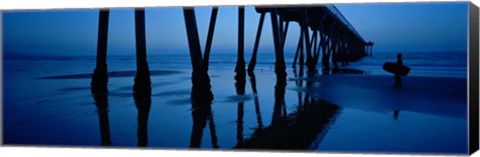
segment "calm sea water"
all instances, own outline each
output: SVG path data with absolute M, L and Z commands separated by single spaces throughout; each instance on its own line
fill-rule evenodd
M 145 116 L 133 96 L 132 88 L 135 65 L 135 56 L 119 55 L 108 56 L 108 68 L 110 72 L 124 72 L 125 76 L 109 78 L 107 110 L 95 106 L 95 100 L 90 91 L 90 75 L 95 65 L 95 56 L 36 56 L 4 55 L 3 121 L 4 129 L 3 135 L 5 144 L 24 145 L 100 146 L 106 137 L 105 128 L 109 128 L 108 135 L 112 146 L 121 147 L 133 147 L 138 145 L 146 134 L 148 147 L 163 148 L 188 148 L 193 140 L 192 136 L 200 134 L 200 148 L 210 149 L 217 146 L 223 149 L 229 149 L 249 138 L 260 128 L 266 128 L 273 125 L 279 98 L 283 98 L 286 114 L 296 113 L 307 96 L 293 79 L 295 75 L 291 68 L 287 70 L 289 80 L 284 88 L 278 88 L 274 68 L 275 59 L 274 54 L 259 53 L 255 84 L 247 75 L 244 94 L 237 94 L 234 68 L 237 54 L 220 54 L 212 53 L 209 72 L 214 99 L 209 115 L 202 129 L 194 129 L 198 120 L 194 113 L 190 99 L 191 87 L 191 66 L 188 54 L 149 55 L 148 60 L 151 72 L 152 86 L 151 107 L 146 117 L 147 131 L 138 129 L 143 123 L 138 120 Z M 466 153 L 466 117 L 461 116 L 466 110 L 466 100 L 459 91 L 455 96 L 447 92 L 441 93 L 448 101 L 437 101 L 431 93 L 432 88 L 415 92 L 399 100 L 403 102 L 411 102 L 433 104 L 424 106 L 404 106 L 397 119 L 393 119 L 394 111 L 383 111 L 372 110 L 372 104 L 379 104 L 389 97 L 379 96 L 374 103 L 362 100 L 340 98 L 331 100 L 342 100 L 336 115 L 327 124 L 323 132 L 317 136 L 310 148 L 317 151 L 350 151 L 456 153 Z M 466 86 L 467 62 L 466 53 L 452 52 L 430 52 L 422 53 L 404 52 L 404 64 L 412 68 L 409 76 L 414 77 L 452 78 L 457 84 Z M 345 68 L 363 71 L 362 76 L 374 75 L 380 78 L 388 77 L 388 85 L 392 75 L 382 70 L 383 62 L 395 62 L 396 53 L 378 53 L 351 64 Z M 332 86 L 321 86 L 328 95 L 342 94 L 342 89 L 350 87 L 346 85 Z M 389 86 L 384 87 L 380 84 L 374 89 L 359 88 L 359 93 L 367 93 L 376 90 L 392 92 Z M 293 63 L 293 54 L 285 54 L 287 68 Z M 250 59 L 250 54 L 245 54 L 247 64 Z
M 462 78 L 467 78 L 467 52 L 446 51 L 448 52 L 402 52 L 404 65 L 410 67 L 411 69 L 409 76 L 449 77 Z M 367 56 L 358 61 L 350 63 L 346 68 L 366 71 L 365 74 L 382 75 L 392 75 L 381 68 L 385 62 L 396 62 L 396 58 L 397 52 L 376 52 L 371 56 Z M 168 53 L 168 54 L 159 55 L 157 54 L 148 56 L 148 61 L 151 65 L 149 66 L 174 67 L 181 67 L 190 66 L 190 57 L 187 53 L 179 54 Z M 90 63 L 95 61 L 95 56 L 23 56 L 7 55 L 4 59 L 21 60 L 29 60 L 33 61 L 38 60 L 67 61 L 86 62 Z M 231 66 L 235 66 L 237 55 L 234 53 L 224 53 L 220 54 L 212 53 L 210 59 L 210 66 L 214 67 Z M 108 57 L 108 64 L 119 64 L 119 66 L 127 65 L 129 67 L 135 64 L 135 55 L 112 55 Z M 273 67 L 275 60 L 275 55 L 272 53 L 258 53 L 257 65 L 261 67 Z M 285 60 L 288 67 L 292 66 L 294 54 L 292 53 L 285 53 Z M 244 58 L 245 58 L 247 65 L 251 57 L 251 54 L 247 53 Z M 317 68 L 321 68 L 320 63 Z
M 409 76 L 419 76 L 442 77 L 446 77 L 467 78 L 467 60 L 468 60 L 466 52 L 402 52 L 403 60 L 403 64 L 411 68 Z M 382 65 L 386 62 L 396 62 L 396 55 L 399 53 L 393 52 L 379 52 L 373 54 L 373 56 L 364 57 L 364 58 L 357 62 L 351 63 L 352 67 L 358 68 L 364 70 L 369 71 L 373 74 L 384 75 L 391 75 L 386 72 L 382 69 Z

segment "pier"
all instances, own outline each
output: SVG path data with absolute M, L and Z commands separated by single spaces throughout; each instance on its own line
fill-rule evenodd
M 258 25 L 252 56 L 248 64 L 248 72 L 252 73 L 255 68 L 262 30 L 266 14 L 270 15 L 272 26 L 273 39 L 274 39 L 276 73 L 280 75 L 286 75 L 285 71 L 284 46 L 290 23 L 297 23 L 300 27 L 300 35 L 292 67 L 299 65 L 300 68 L 307 67 L 309 73 L 314 73 L 321 56 L 321 63 L 324 69 L 329 69 L 331 65 L 337 69 L 339 63 L 344 66 L 365 56 L 372 55 L 373 42 L 364 40 L 355 29 L 334 5 L 319 5 L 317 6 L 272 7 L 266 6 L 259 6 L 255 7 L 256 12 L 260 14 L 260 19 Z M 218 10 L 218 6 L 212 8 L 208 32 L 207 40 L 203 54 L 200 45 L 197 24 L 193 8 L 185 7 L 183 10 L 190 54 L 193 74 L 192 83 L 203 79 L 208 70 L 209 58 L 215 27 Z M 149 70 L 147 59 L 145 32 L 145 14 L 144 9 L 138 8 L 135 11 L 135 30 L 137 65 L 137 73 L 133 90 L 136 91 L 148 92 L 150 83 Z M 109 16 L 109 9 L 101 9 L 99 16 L 99 20 L 97 48 L 97 62 L 91 84 L 92 88 L 92 92 L 106 92 L 108 80 L 107 73 L 108 66 L 106 64 Z M 237 66 L 234 71 L 239 75 L 246 75 L 244 52 L 244 27 L 245 11 L 243 5 L 238 8 L 238 39 Z
M 237 145 L 233 148 L 259 148 L 308 149 L 312 144 L 319 143 L 322 138 L 317 136 L 324 134 L 326 128 L 338 113 L 339 107 L 333 104 L 316 100 L 298 91 L 299 103 L 299 108 L 291 114 L 287 114 L 284 99 L 287 73 L 284 53 L 285 41 L 290 25 L 297 23 L 300 27 L 300 35 L 292 66 L 295 70 L 299 68 L 299 74 L 295 71 L 295 77 L 303 77 L 305 67 L 308 76 L 314 75 L 317 70 L 317 64 L 321 63 L 323 69 L 337 69 L 372 53 L 373 42 L 365 41 L 334 5 L 320 5 L 316 6 L 302 6 L 284 7 L 256 6 L 255 11 L 260 15 L 252 55 L 246 68 L 244 32 L 245 28 L 245 6 L 238 6 L 238 30 L 237 59 L 235 69 L 235 85 L 237 95 L 245 95 L 246 78 L 248 73 L 252 87 L 252 91 L 256 93 L 255 69 L 263 25 L 268 14 L 271 22 L 275 54 L 275 70 L 276 78 L 274 111 L 271 124 L 265 127 L 260 113 L 258 98 L 255 98 L 255 111 L 257 115 L 258 127 L 250 138 L 243 138 L 244 102 L 240 101 L 237 106 Z M 194 9 L 190 7 L 183 7 L 183 13 L 192 68 L 191 80 L 192 84 L 191 96 L 193 125 L 190 140 L 190 148 L 200 147 L 204 127 L 209 126 L 213 148 L 219 148 L 211 106 L 214 96 L 211 90 L 210 78 L 208 72 L 210 54 L 217 16 L 219 7 L 214 6 L 211 13 L 205 48 L 202 52 Z M 135 11 L 136 71 L 133 88 L 136 107 L 138 111 L 138 128 L 137 132 L 138 146 L 144 147 L 148 145 L 148 120 L 151 103 L 151 87 L 150 72 L 147 59 L 145 24 L 145 10 L 138 7 Z M 101 9 L 99 16 L 98 39 L 96 65 L 91 83 L 91 89 L 99 112 L 102 140 L 102 145 L 111 145 L 107 108 L 108 78 L 107 72 L 108 65 L 106 64 L 109 16 L 109 9 Z M 313 83 L 307 80 L 305 87 L 310 87 Z M 296 81 L 297 86 L 303 86 L 303 81 Z M 296 139 L 293 144 L 288 142 Z
M 472 60 L 472 52 L 478 51 L 468 38 L 471 30 L 479 30 L 472 25 L 472 19 L 478 19 L 478 13 L 469 2 L 449 3 L 410 3 L 310 5 L 209 6 L 197 7 L 117 8 L 5 11 L 4 16 L 4 101 L 4 144 L 14 146 L 79 147 L 146 149 L 166 149 L 212 151 L 273 151 L 315 153 L 326 152 L 351 153 L 416 153 L 464 155 L 472 151 L 469 128 L 472 87 L 472 66 L 479 65 Z M 384 62 L 395 62 L 399 53 L 404 57 L 403 66 L 411 68 L 409 75 L 400 77 L 404 85 L 400 88 L 394 86 L 395 74 L 382 69 Z

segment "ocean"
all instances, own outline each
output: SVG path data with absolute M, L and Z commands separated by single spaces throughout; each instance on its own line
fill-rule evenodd
M 466 96 L 467 60 L 466 53 L 456 52 L 402 52 L 405 65 L 411 68 L 410 74 L 404 78 L 404 87 L 400 89 L 393 89 L 393 75 L 382 70 L 383 62 L 395 62 L 397 53 L 384 53 L 378 52 L 350 64 L 344 69 L 354 69 L 363 73 L 326 75 L 320 73 L 312 78 L 297 78 L 291 67 L 294 54 L 286 53 L 287 79 L 285 87 L 279 86 L 274 71 L 275 54 L 259 53 L 257 67 L 255 71 L 255 81 L 247 75 L 244 94 L 237 94 L 234 68 L 236 61 L 236 54 L 218 54 L 212 51 L 209 72 L 214 99 L 208 112 L 209 118 L 200 123 L 202 127 L 198 129 L 198 118 L 190 100 L 191 86 L 191 69 L 190 58 L 187 53 L 181 54 L 148 55 L 152 84 L 151 106 L 146 113 L 138 107 L 132 89 L 135 72 L 135 55 L 109 55 L 107 59 L 108 69 L 111 74 L 108 85 L 107 108 L 100 108 L 90 90 L 90 78 L 95 65 L 95 56 L 42 56 L 5 54 L 3 62 L 3 134 L 4 144 L 13 145 L 70 146 L 95 147 L 108 143 L 116 147 L 135 147 L 146 141 L 148 147 L 174 149 L 183 149 L 191 147 L 193 143 L 200 143 L 201 149 L 229 149 L 244 143 L 260 130 L 275 126 L 276 106 L 284 103 L 284 115 L 292 116 L 299 112 L 299 107 L 308 104 L 305 100 L 312 98 L 312 101 L 329 102 L 338 108 L 322 127 L 322 131 L 313 140 L 308 148 L 313 151 L 368 152 L 392 152 L 467 153 Z M 299 81 L 311 79 L 315 82 L 311 88 L 303 87 Z M 252 54 L 246 54 L 245 58 L 247 65 Z M 200 138 L 192 137 L 200 134 Z
M 411 69 L 409 76 L 415 76 L 438 77 L 444 77 L 467 78 L 467 60 L 468 60 L 466 52 L 402 52 L 403 62 L 404 65 L 410 67 Z M 374 54 L 371 56 L 365 57 L 359 61 L 352 63 L 352 67 L 368 71 L 372 74 L 377 75 L 391 75 L 382 69 L 382 65 L 386 62 L 396 62 L 396 58 L 397 52 L 379 52 Z
M 409 76 L 444 77 L 467 78 L 467 52 L 447 51 L 445 52 L 402 52 L 404 65 L 411 68 Z M 347 67 L 339 67 L 364 71 L 364 74 L 379 75 L 392 75 L 381 68 L 385 62 L 396 62 L 396 58 L 397 52 L 374 52 L 373 56 L 367 56 L 358 61 L 350 63 Z M 149 55 L 147 59 L 150 65 L 154 67 L 170 68 L 190 66 L 190 58 L 188 53 L 176 54 L 172 52 L 160 55 L 158 54 Z M 33 61 L 52 61 L 56 62 L 71 61 L 87 63 L 94 63 L 96 58 L 92 56 L 49 56 L 5 55 L 4 60 Z M 212 53 L 210 57 L 210 66 L 215 67 L 235 66 L 237 58 L 237 54 L 233 53 Z M 135 55 L 108 55 L 107 64 L 117 65 L 121 68 L 126 68 L 135 69 Z M 266 53 L 258 52 L 257 66 L 262 67 L 266 67 L 273 68 L 275 61 L 275 55 L 272 53 Z M 285 53 L 285 60 L 287 67 L 291 67 L 294 57 L 294 53 Z M 251 53 L 246 53 L 244 58 L 248 65 L 251 57 Z M 110 66 L 110 68 L 117 68 L 117 66 Z M 318 69 L 322 68 L 319 62 Z

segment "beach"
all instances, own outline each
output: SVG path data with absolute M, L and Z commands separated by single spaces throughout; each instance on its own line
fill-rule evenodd
M 306 149 L 313 151 L 336 152 L 377 152 L 463 154 L 467 153 L 467 81 L 462 69 L 451 72 L 444 70 L 440 72 L 433 70 L 432 75 L 415 75 L 418 71 L 412 71 L 413 75 L 404 77 L 402 89 L 393 87 L 393 75 L 372 70 L 372 62 L 366 61 L 352 64 L 346 68 L 359 69 L 360 73 L 345 73 L 319 74 L 312 76 L 300 75 L 291 68 L 287 68 L 286 86 L 282 86 L 274 71 L 272 57 L 264 56 L 255 70 L 255 79 L 246 75 L 245 94 L 237 94 L 235 75 L 235 58 L 231 57 L 213 56 L 209 71 L 211 90 L 214 96 L 210 109 L 192 108 L 191 91 L 192 93 L 191 70 L 188 55 L 174 57 L 170 56 L 149 57 L 152 93 L 150 97 L 149 108 L 142 108 L 132 90 L 135 73 L 135 63 L 132 57 L 119 56 L 108 60 L 109 81 L 108 86 L 108 95 L 98 97 L 90 92 L 91 75 L 95 65 L 94 57 L 41 58 L 31 59 L 8 58 L 4 60 L 3 118 L 4 124 L 3 140 L 6 145 L 97 147 L 110 143 L 113 147 L 130 148 L 145 144 L 149 147 L 163 149 L 187 149 L 194 143 L 199 143 L 199 147 L 206 150 L 217 148 L 229 150 L 253 138 L 254 134 L 260 136 L 256 131 L 278 125 L 276 116 L 294 117 L 302 114 L 299 106 L 327 105 L 330 111 L 321 118 L 321 127 L 309 141 L 313 141 Z M 296 123 L 289 127 L 297 127 L 298 120 L 287 118 L 286 122 Z M 287 57 L 287 67 L 291 67 L 291 58 Z M 284 111 L 276 110 L 280 106 Z
M 419 77 L 403 77 L 403 88 L 393 88 L 393 76 L 349 76 L 330 75 L 313 78 L 316 86 L 307 90 L 317 98 L 336 104 L 344 108 L 319 146 L 319 150 L 339 151 L 347 149 L 352 152 L 390 152 L 403 153 L 408 152 L 437 153 L 440 149 L 447 153 L 458 153 L 467 151 L 467 143 L 461 141 L 467 141 L 467 126 L 465 114 L 467 112 L 466 103 L 466 79 L 454 78 Z

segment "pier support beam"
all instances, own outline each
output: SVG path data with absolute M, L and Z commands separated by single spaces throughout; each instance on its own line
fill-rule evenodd
M 292 67 L 295 68 L 297 63 L 297 60 L 299 60 L 299 64 L 301 69 L 303 69 L 304 63 L 304 54 L 303 54 L 304 52 L 303 47 L 304 49 L 303 34 L 301 29 L 300 37 L 299 38 L 297 47 L 293 62 Z
M 218 7 L 213 7 L 211 15 L 210 21 L 207 38 L 207 41 L 204 53 L 203 61 L 201 66 L 201 70 L 206 73 L 208 71 L 209 61 L 210 52 L 213 38 L 215 28 L 216 20 L 218 12 Z
M 258 128 L 263 128 L 263 124 L 262 119 L 260 108 L 259 100 L 256 85 L 256 78 L 254 73 L 252 72 L 250 73 L 249 71 L 250 82 L 252 91 L 254 95 L 254 98 L 255 110 L 258 126 Z
M 371 42 L 367 42 L 365 46 L 366 46 L 366 54 L 365 55 L 373 56 L 372 55 L 373 51 L 373 47 L 374 43 L 370 41 Z
M 136 92 L 141 92 L 149 95 L 151 91 L 151 85 L 149 68 L 148 66 L 146 52 L 146 43 L 145 20 L 145 15 L 143 7 L 142 9 L 139 8 L 135 9 L 135 26 L 136 48 L 136 52 L 137 72 L 134 81 L 134 86 L 133 90 Z
M 301 28 L 303 35 L 304 33 L 304 37 L 306 44 L 306 53 L 307 55 L 306 62 L 308 73 L 311 74 L 315 73 L 315 66 L 313 61 L 311 49 L 311 45 L 308 26 L 308 15 L 306 10 L 305 9 L 302 13 Z
M 219 148 L 214 121 L 213 122 L 213 117 L 211 107 L 211 101 L 203 101 L 204 105 L 200 106 L 198 106 L 200 102 L 199 101 L 196 101 L 192 102 L 192 121 L 193 121 L 191 134 L 190 139 L 190 143 L 189 147 L 192 148 L 198 148 L 201 146 L 203 135 L 204 130 L 208 123 L 209 126 L 212 145 L 213 148 Z M 205 105 L 205 103 L 207 104 L 209 105 Z
M 192 74 L 193 72 L 192 79 L 194 78 L 199 71 L 199 69 L 202 63 L 202 57 L 199 38 L 195 16 L 195 12 L 194 12 L 193 8 L 184 8 L 183 10 L 185 23 L 187 34 L 189 49 L 192 67 Z
M 346 46 L 345 42 L 344 27 L 341 27 L 343 28 L 339 30 L 339 38 L 340 44 L 339 57 L 342 67 L 345 67 L 347 65 L 346 54 Z
M 237 143 L 242 143 L 244 139 L 243 138 L 243 123 L 244 113 L 244 101 L 240 101 L 237 105 L 237 122 L 236 120 L 237 126 L 237 133 L 236 135 Z M 242 79 L 242 76 L 236 75 L 236 80 L 235 84 L 236 90 L 237 95 L 245 95 L 245 87 L 246 83 L 245 76 L 244 74 Z
M 313 53 L 311 57 L 312 57 L 312 64 L 316 66 L 317 65 L 315 61 L 315 56 L 317 56 L 318 51 L 317 47 L 320 47 L 318 43 L 318 30 L 314 30 L 312 35 L 312 39 L 311 42 L 313 45 L 311 46 Z
M 285 64 L 283 47 L 284 39 L 283 31 L 279 25 L 279 21 L 277 18 L 277 9 L 275 8 L 271 10 L 271 16 L 272 28 L 274 40 L 276 58 L 275 67 L 275 71 L 277 79 L 277 82 L 275 86 L 275 100 L 274 111 L 271 124 L 275 127 L 275 131 L 281 121 L 282 115 L 282 110 L 285 111 L 285 106 L 284 97 L 286 82 L 286 68 Z
M 258 49 L 263 26 L 265 14 L 266 13 L 262 12 L 260 17 L 259 24 L 257 30 L 256 38 L 255 40 L 253 52 L 251 59 L 248 66 L 248 71 L 250 75 L 251 72 L 252 74 L 254 70 L 256 65 Z
M 97 112 L 99 119 L 100 128 L 101 144 L 103 146 L 109 146 L 113 143 L 111 142 L 110 129 L 109 121 L 108 108 L 108 94 L 104 93 L 105 94 L 96 94 L 94 93 L 92 94 L 97 108 Z
M 245 12 L 244 7 L 240 6 L 238 12 L 238 49 L 236 66 L 235 71 L 236 73 L 235 78 L 236 82 L 235 83 L 236 91 L 237 95 L 245 95 L 246 75 L 245 67 L 244 52 L 244 14 Z M 237 106 L 237 133 L 236 135 L 237 143 L 242 143 L 243 141 L 243 128 L 244 106 L 244 102 L 240 101 Z
M 203 59 L 200 44 L 195 15 L 193 8 L 183 8 L 184 17 L 187 34 L 189 48 L 192 67 L 192 90 L 191 94 L 192 104 L 192 118 L 193 122 L 191 135 L 190 138 L 190 147 L 198 148 L 200 146 L 203 134 L 203 130 L 206 126 L 208 121 L 213 148 L 218 148 L 217 139 L 213 117 L 211 110 L 211 106 L 213 98 L 213 94 L 211 90 L 210 79 L 208 72 L 208 66 L 210 51 L 218 9 L 217 7 L 213 7 L 212 11 L 208 33 L 207 38 L 207 43 Z
M 327 41 L 326 43 L 327 37 L 325 31 L 324 25 L 322 21 L 320 21 L 319 23 L 320 29 L 319 27 L 320 41 L 319 49 L 314 59 L 315 59 L 315 64 L 318 64 L 320 54 L 322 53 L 324 57 L 326 51 Z M 320 51 L 321 48 L 321 53 Z
M 245 12 L 244 7 L 240 6 L 238 12 L 238 46 L 237 59 L 237 63 L 235 69 L 236 74 L 235 78 L 239 77 L 245 79 L 246 72 L 245 69 L 244 49 L 244 14 Z
M 285 89 L 287 84 L 286 80 L 286 76 L 280 73 L 277 73 L 276 75 L 277 81 L 276 79 L 276 84 L 274 88 L 274 94 L 275 98 L 274 102 L 274 106 L 271 123 L 275 130 L 274 133 L 276 133 L 279 128 L 279 126 L 288 113 L 286 113 L 285 96 Z M 271 136 L 278 136 L 278 134 L 275 134 Z M 277 67 L 274 68 L 277 69 Z M 274 65 L 277 66 L 279 65 Z
M 332 35 L 332 53 L 331 58 L 332 56 L 332 61 L 334 68 L 334 69 L 338 69 L 339 53 L 339 47 L 340 49 L 339 43 L 338 28 L 333 26 L 331 31 Z M 336 28 L 338 29 L 335 29 Z
M 94 93 L 108 92 L 107 88 L 108 80 L 107 72 L 106 55 L 107 51 L 108 31 L 109 15 L 109 11 L 110 10 L 106 9 L 104 10 L 100 10 L 99 17 L 98 39 L 97 44 L 97 49 L 96 66 L 92 77 L 91 86 L 91 91 Z
M 287 21 L 286 22 L 284 29 L 283 27 L 282 40 L 282 49 L 284 49 L 285 45 L 286 41 L 285 43 L 287 35 L 289 26 L 289 23 L 291 22 Z M 282 20 L 281 23 L 283 23 Z
M 275 64 L 275 73 L 280 76 L 286 77 L 287 75 L 286 73 L 286 69 L 284 57 L 284 52 L 282 46 L 284 41 L 283 40 L 282 33 L 279 27 L 279 21 L 277 18 L 277 9 L 275 8 L 273 9 L 271 9 L 271 15 L 272 31 L 274 40 L 275 54 L 276 59 Z
M 151 96 L 149 95 L 136 93 L 135 95 L 134 93 L 134 99 L 135 105 L 137 109 L 137 146 L 140 147 L 147 147 L 148 143 L 148 122 L 151 105 Z
M 199 104 L 211 105 L 208 103 L 203 102 L 211 102 L 213 99 L 213 95 L 211 91 L 210 79 L 206 70 L 201 70 L 203 59 L 202 61 L 202 56 L 199 39 L 195 15 L 193 8 L 184 8 L 183 10 L 186 30 L 187 34 L 190 55 L 192 66 L 192 90 L 191 97 L 194 102 L 202 102 Z M 197 104 L 199 103 L 194 103 Z
M 325 44 L 324 47 L 325 47 L 322 55 L 322 64 L 325 69 L 328 69 L 329 67 L 330 61 L 329 63 L 330 59 L 331 42 L 331 37 L 329 33 L 327 36 L 326 34 L 326 40 L 324 44 Z
M 214 33 L 216 20 L 218 12 L 218 7 L 213 7 L 212 9 L 209 27 L 207 38 L 207 41 L 203 59 L 201 59 L 202 61 L 198 74 L 199 74 L 196 79 L 197 80 L 198 80 L 195 86 L 202 89 L 203 90 L 205 90 L 205 92 L 198 92 L 199 96 L 205 97 L 203 99 L 209 100 L 210 101 L 214 99 L 213 94 L 211 91 L 210 78 L 208 74 L 209 64 L 209 59 L 212 42 Z M 216 136 L 212 136 L 212 141 L 215 141 L 214 144 L 215 142 L 214 148 L 219 148 L 216 144 Z M 214 132 L 216 131 L 214 130 L 210 130 Z M 212 122 L 213 124 L 213 118 L 212 120 L 211 124 Z M 197 42 L 199 42 L 198 39 Z M 197 29 L 196 27 L 195 30 Z M 192 78 L 193 80 L 193 75 Z

